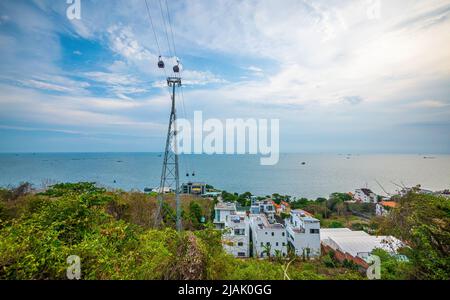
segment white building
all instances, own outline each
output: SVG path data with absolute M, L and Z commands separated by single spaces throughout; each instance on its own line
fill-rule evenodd
M 154 187 L 156 188 L 145 189 L 144 191 L 148 190 L 149 191 L 157 193 L 161 193 L 165 194 L 170 193 L 174 191 L 171 187 Z
M 286 225 L 287 239 L 290 246 L 295 250 L 295 254 L 299 256 L 315 257 L 320 256 L 320 221 L 314 218 L 304 211 L 302 210 L 292 210 L 290 216 L 286 221 Z
M 224 250 L 230 254 L 234 255 L 236 257 L 250 257 L 250 238 L 249 221 L 249 217 L 244 213 L 238 212 L 235 214 L 226 215 L 225 220 L 225 232 L 222 239 Z
M 404 246 L 402 242 L 394 237 L 390 236 L 372 236 L 363 231 L 353 231 L 347 228 L 325 228 L 321 230 L 320 240 L 322 244 L 329 247 L 335 251 L 339 251 L 346 254 L 366 260 L 374 249 L 380 248 L 392 254 L 396 254 L 398 249 Z
M 354 200 L 365 203 L 376 203 L 377 201 L 377 195 L 367 188 L 363 188 L 359 189 L 356 189 L 355 192 L 354 196 Z
M 268 250 L 271 256 L 276 256 L 278 252 L 282 256 L 287 256 L 287 243 L 286 230 L 283 224 L 277 223 L 270 223 L 266 215 L 264 214 L 250 214 L 250 220 L 251 240 L 253 245 L 252 249 L 252 253 L 254 257 L 267 257 L 267 252 Z
M 236 205 L 235 203 L 227 202 L 220 202 L 215 205 L 215 215 L 213 223 L 214 223 L 217 229 L 223 229 L 225 226 L 226 216 L 236 214 Z
M 273 204 L 273 201 L 269 198 L 267 199 L 259 201 L 253 200 L 252 199 L 252 204 L 250 209 L 250 213 L 253 214 L 264 214 L 267 216 L 268 220 L 271 224 L 275 222 L 275 212 L 276 214 L 275 208 Z
M 377 202 L 375 209 L 375 214 L 378 216 L 386 216 L 389 214 L 390 210 L 396 207 L 397 205 L 397 203 L 393 201 L 382 201 L 378 203 Z

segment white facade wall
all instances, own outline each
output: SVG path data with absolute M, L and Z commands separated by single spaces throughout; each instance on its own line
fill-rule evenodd
M 386 216 L 388 212 L 381 204 L 377 203 L 376 206 L 376 215 L 379 216 Z
M 366 195 L 362 189 L 356 189 L 355 192 L 354 199 L 365 203 L 375 203 L 377 202 L 377 198 L 376 194 L 370 191 L 369 195 Z
M 225 226 L 226 232 L 223 236 L 223 244 L 224 249 L 227 253 L 231 254 L 236 257 L 249 257 L 250 253 L 250 233 L 249 218 L 244 214 L 239 214 L 234 215 L 229 215 L 226 217 Z
M 320 244 L 320 221 L 314 218 L 310 217 L 303 217 L 297 212 L 292 212 L 290 218 L 286 222 L 286 227 L 288 242 L 292 245 L 295 250 L 296 255 L 301 256 L 307 253 L 309 248 L 309 254 L 308 254 L 310 258 L 320 256 L 321 251 Z
M 267 254 L 265 252 L 265 245 L 270 245 L 270 255 L 275 256 L 278 250 L 282 256 L 287 256 L 287 240 L 285 227 L 281 224 L 269 224 L 267 227 L 267 219 L 265 215 L 261 214 L 255 216 L 251 216 L 251 220 L 250 222 L 252 238 L 253 246 L 253 256 L 258 257 L 267 257 Z M 265 218 L 266 222 L 262 221 L 259 220 Z M 264 224 L 260 228 L 259 224 Z
M 219 202 L 215 207 L 215 215 L 213 223 L 214 223 L 217 229 L 223 229 L 225 225 L 225 223 L 227 216 L 232 215 L 236 213 L 236 205 L 233 203 Z

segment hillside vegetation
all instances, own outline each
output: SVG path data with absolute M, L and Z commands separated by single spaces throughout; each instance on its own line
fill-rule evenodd
M 190 197 L 183 197 L 182 213 L 184 229 L 181 233 L 174 230 L 174 196 L 169 194 L 164 207 L 165 214 L 164 227 L 154 229 L 154 215 L 157 204 L 156 195 L 135 192 L 111 191 L 98 187 L 91 183 L 66 183 L 54 185 L 42 193 L 34 192 L 29 184 L 23 184 L 15 188 L 0 190 L 0 279 L 66 279 L 67 259 L 71 254 L 81 257 L 82 279 L 286 279 L 359 279 L 366 278 L 355 265 L 346 261 L 339 263 L 330 253 L 312 261 L 290 254 L 287 260 L 275 256 L 268 260 L 250 259 L 237 259 L 225 253 L 221 243 L 222 232 L 214 229 L 211 223 L 213 214 L 214 200 Z M 413 192 L 398 200 L 398 206 L 385 218 L 375 218 L 368 224 L 358 224 L 341 204 L 343 200 L 335 196 L 313 203 L 302 200 L 293 205 L 306 206 L 331 227 L 338 227 L 349 224 L 353 227 L 366 226 L 376 233 L 394 235 L 407 243 L 408 247 L 400 251 L 410 260 L 399 261 L 382 250 L 374 250 L 381 259 L 382 279 L 450 279 L 450 203 L 448 199 Z
M 213 204 L 209 199 L 183 198 L 183 223 L 188 230 L 179 233 L 172 228 L 173 220 L 167 217 L 165 229 L 153 229 L 153 217 L 156 204 L 156 196 L 139 193 L 129 193 L 121 191 L 107 191 L 90 183 L 57 184 L 43 193 L 34 193 L 26 183 L 14 189 L 0 190 L 0 279 L 66 279 L 67 257 L 71 255 L 78 255 L 81 259 L 82 279 L 283 279 L 288 277 L 292 279 L 362 279 L 361 275 L 352 267 L 347 268 L 334 263 L 328 256 L 314 262 L 297 259 L 292 262 L 285 274 L 284 267 L 288 262 L 277 260 L 237 259 L 223 252 L 221 241 L 221 232 L 213 229 L 209 225 Z M 173 210 L 173 201 L 169 200 L 166 209 Z M 205 216 L 206 224 L 200 223 Z

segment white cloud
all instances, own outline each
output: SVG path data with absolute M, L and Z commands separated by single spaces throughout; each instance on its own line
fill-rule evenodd
M 31 76 L 31 78 L 19 80 L 18 81 L 21 85 L 26 87 L 33 88 L 40 90 L 60 92 L 64 93 L 83 94 L 87 93 L 85 89 L 89 87 L 89 83 L 81 81 L 75 81 L 63 76 L 55 75 L 43 75 L 39 76 Z
M 437 100 L 429 99 L 430 100 L 425 100 L 412 103 L 407 105 L 408 107 L 413 108 L 439 108 L 450 107 L 450 103 L 445 103 L 447 102 Z

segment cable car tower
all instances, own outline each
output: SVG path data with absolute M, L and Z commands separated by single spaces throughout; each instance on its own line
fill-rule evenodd
M 179 161 L 177 145 L 177 137 L 176 122 L 177 118 L 176 105 L 176 87 L 181 88 L 181 100 L 183 110 L 184 104 L 180 71 L 180 63 L 177 56 L 174 37 L 173 33 L 169 7 L 165 0 L 166 15 L 160 0 L 159 2 L 160 10 L 167 41 L 169 53 L 174 57 L 177 58 L 176 63 L 173 67 L 173 76 L 168 76 L 165 69 L 165 64 L 162 58 L 160 46 L 149 6 L 146 0 L 144 0 L 146 7 L 147 13 L 154 36 L 155 42 L 159 55 L 157 66 L 164 71 L 168 86 L 171 91 L 169 91 L 171 99 L 171 109 L 165 147 L 164 157 L 157 200 L 157 206 L 155 218 L 155 227 L 159 227 L 163 219 L 163 215 L 171 211 L 164 211 L 164 197 L 166 192 L 175 191 L 176 211 L 176 227 L 178 231 L 182 231 L 180 192 L 179 171 Z M 171 35 L 172 45 L 171 45 L 166 24 L 166 17 L 167 17 Z M 196 176 L 194 171 L 191 176 Z M 172 214 L 170 217 L 174 217 Z
M 182 231 L 181 214 L 180 189 L 179 178 L 179 167 L 177 143 L 177 139 L 176 122 L 177 118 L 176 111 L 176 87 L 181 87 L 181 77 L 175 74 L 179 74 L 179 61 L 173 68 L 174 74 L 175 76 L 167 77 L 167 84 L 172 89 L 171 98 L 171 109 L 168 130 L 166 140 L 165 150 L 159 189 L 158 194 L 158 204 L 155 222 L 155 227 L 159 226 L 162 220 L 163 211 L 164 195 L 167 190 L 173 190 L 175 193 L 176 209 L 176 226 L 178 231 Z M 158 64 L 158 68 L 164 68 L 164 63 L 160 57 Z

